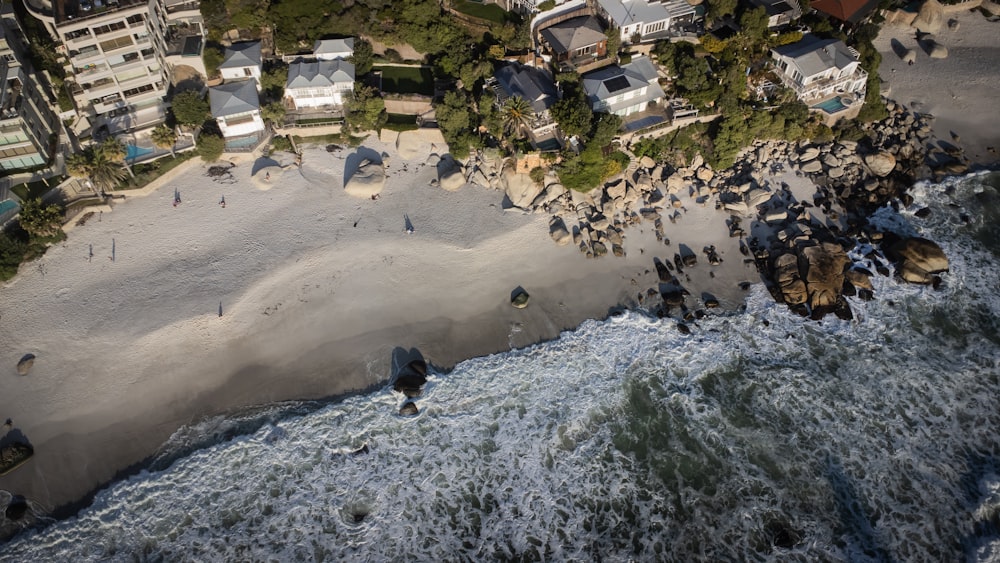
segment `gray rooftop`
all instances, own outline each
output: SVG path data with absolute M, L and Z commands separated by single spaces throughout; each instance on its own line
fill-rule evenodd
M 617 27 L 625 27 L 640 23 L 646 24 L 660 21 L 670 18 L 671 14 L 663 4 L 647 2 L 646 0 L 598 0 L 599 4 L 607 13 Z
M 775 48 L 774 52 L 783 57 L 791 59 L 804 77 L 814 76 L 830 68 L 844 69 L 850 64 L 858 61 L 858 57 L 841 41 L 837 39 L 823 39 L 815 35 L 810 34 L 805 36 L 798 42 L 788 45 Z
M 589 15 L 572 18 L 543 29 L 540 34 L 552 47 L 556 53 L 572 53 L 579 49 L 596 44 L 607 38 L 597 19 Z
M 243 80 L 236 82 L 232 82 L 210 88 L 210 105 L 213 118 L 220 118 L 259 110 L 260 106 L 255 80 Z
M 647 98 L 652 99 L 663 97 L 664 93 L 657 80 L 658 76 L 657 71 L 648 57 L 644 56 L 633 57 L 631 62 L 625 65 L 612 65 L 586 74 L 582 76 L 584 90 L 592 104 L 599 101 L 606 101 L 629 92 L 648 87 Z M 620 103 L 624 107 L 636 104 L 636 98 L 621 101 Z M 614 104 L 608 108 L 609 112 L 613 113 L 618 107 Z
M 558 92 L 550 75 L 546 71 L 514 63 L 497 69 L 495 76 L 498 82 L 508 96 L 519 96 L 530 102 L 535 113 L 540 113 L 546 110 L 558 100 Z
M 355 78 L 355 69 L 354 65 L 346 61 L 338 59 L 329 61 L 305 62 L 293 63 L 289 65 L 286 89 L 307 88 L 319 88 L 328 87 L 338 83 L 352 83 Z
M 347 38 L 345 39 L 337 39 L 317 40 L 314 45 L 313 50 L 313 55 L 336 54 L 340 54 L 346 52 L 353 54 L 355 38 Z
M 262 63 L 261 46 L 260 41 L 250 41 L 248 42 L 235 43 L 226 48 L 223 62 L 219 65 L 218 69 L 237 68 L 252 66 L 260 67 Z

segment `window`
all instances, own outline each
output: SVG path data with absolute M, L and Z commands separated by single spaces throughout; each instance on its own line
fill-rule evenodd
M 253 74 L 251 69 L 249 68 L 244 68 L 244 76 L 249 77 L 251 77 Z
M 142 14 L 137 14 L 135 15 L 129 16 L 126 20 L 129 26 L 133 27 L 138 24 L 142 24 L 144 21 Z
M 128 89 L 123 92 L 126 97 L 130 97 L 139 95 L 150 92 L 154 90 L 154 86 L 147 84 L 139 87 Z
M 94 35 L 101 35 L 112 32 L 120 30 L 125 29 L 125 23 L 121 22 L 115 22 L 110 24 L 99 26 L 94 28 Z

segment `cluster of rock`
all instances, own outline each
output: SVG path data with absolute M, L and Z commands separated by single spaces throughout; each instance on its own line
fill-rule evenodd
M 420 357 L 412 360 L 400 367 L 392 379 L 392 383 L 394 391 L 402 393 L 408 398 L 400 407 L 399 414 L 405 416 L 412 416 L 419 413 L 418 407 L 413 399 L 421 395 L 423 386 L 427 382 L 427 362 Z

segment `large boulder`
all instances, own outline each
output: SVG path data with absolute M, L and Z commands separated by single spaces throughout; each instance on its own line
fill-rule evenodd
M 880 152 L 864 156 L 864 161 L 873 174 L 880 177 L 884 177 L 890 174 L 896 165 L 896 159 L 894 155 L 886 151 L 880 151 Z
M 378 194 L 383 190 L 386 180 L 386 175 L 382 163 L 370 161 L 365 159 L 351 177 L 345 186 L 345 192 L 349 195 L 360 198 L 369 199 Z
M 937 33 L 941 28 L 944 22 L 944 7 L 936 0 L 925 0 L 911 26 L 922 32 L 929 33 Z
M 806 285 L 799 274 L 798 257 L 792 253 L 787 253 L 779 256 L 775 259 L 773 266 L 773 277 L 781 292 L 784 302 L 790 305 L 798 305 L 806 303 L 808 299 L 808 293 Z
M 530 296 L 527 291 L 519 287 L 512 292 L 511 301 L 512 306 L 519 309 L 523 309 L 527 307 L 530 299 Z
M 898 241 L 888 249 L 888 256 L 897 263 L 897 271 L 904 280 L 911 283 L 929 284 L 934 282 L 933 274 L 948 271 L 949 267 L 949 261 L 941 248 L 935 242 L 919 237 L 914 237 Z
M 928 41 L 927 45 L 929 57 L 935 59 L 944 59 L 948 57 L 948 51 L 946 47 L 935 41 Z
M 542 191 L 543 187 L 531 179 L 528 174 L 523 174 L 515 173 L 514 169 L 509 168 L 504 170 L 502 177 L 502 183 L 507 197 L 514 206 L 523 209 L 530 209 L 532 204 Z
M 550 235 L 555 242 L 560 246 L 564 246 L 572 242 L 573 238 L 562 219 L 554 216 L 550 222 Z
M 456 191 L 465 185 L 466 181 L 462 165 L 457 161 L 449 157 L 445 157 L 438 164 L 439 184 L 441 188 L 447 191 Z

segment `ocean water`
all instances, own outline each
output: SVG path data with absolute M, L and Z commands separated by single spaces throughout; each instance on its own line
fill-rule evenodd
M 1000 216 L 1000 175 L 979 175 L 913 188 L 916 204 L 906 211 L 879 211 L 875 221 L 936 240 L 948 254 L 953 268 L 938 291 L 877 276 L 875 301 L 851 300 L 856 319 L 808 321 L 775 304 L 762 286 L 751 289 L 744 312 L 705 317 L 685 337 L 673 325 L 634 313 L 588 323 L 550 343 L 464 362 L 447 374 L 431 374 L 415 418 L 396 414 L 403 398 L 387 389 L 328 405 L 277 405 L 200 423 L 177 433 L 151 469 L 108 488 L 77 516 L 22 534 L 2 548 L 0 559 L 15 561 L 501 561 L 1000 561 Z M 912 212 L 930 205 L 932 216 L 917 220 Z M 350 455 L 367 444 L 367 453 Z

